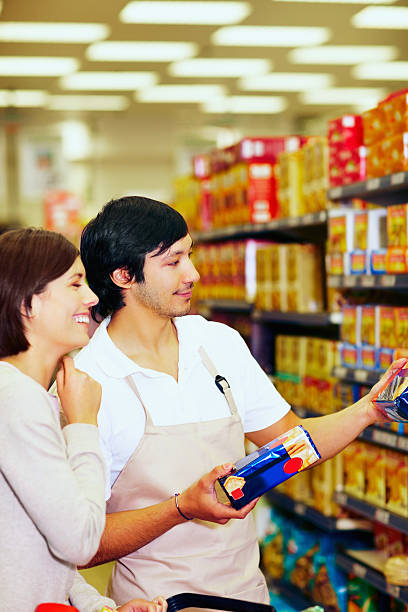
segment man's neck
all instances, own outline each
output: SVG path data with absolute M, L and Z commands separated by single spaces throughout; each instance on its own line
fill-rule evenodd
M 125 306 L 113 315 L 108 327 L 108 333 L 115 345 L 126 355 L 141 366 L 169 373 L 177 379 L 178 351 L 178 342 L 176 329 L 171 318 L 163 316 L 143 307 L 135 308 Z

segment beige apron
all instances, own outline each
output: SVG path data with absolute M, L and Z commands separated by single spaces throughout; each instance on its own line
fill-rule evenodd
M 243 520 L 230 520 L 225 526 L 195 519 L 176 526 L 138 550 L 116 562 L 110 585 L 110 596 L 120 605 L 135 597 L 151 599 L 159 594 L 167 597 L 183 592 L 191 592 L 245 599 L 262 603 L 270 603 L 264 578 L 259 569 L 259 549 L 251 513 Z M 244 435 L 242 423 L 227 382 L 218 376 L 232 415 L 215 420 L 166 426 L 155 426 L 131 376 L 127 376 L 127 381 L 141 402 L 146 415 L 146 424 L 143 438 L 112 487 L 112 494 L 107 506 L 108 513 L 141 508 L 159 503 L 185 489 L 218 464 L 236 461 L 244 455 Z M 200 355 L 211 375 L 216 378 L 215 368 L 201 346 Z

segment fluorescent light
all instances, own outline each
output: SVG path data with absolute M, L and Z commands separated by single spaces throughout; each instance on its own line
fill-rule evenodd
M 266 59 L 255 59 L 233 58 L 224 59 L 220 58 L 196 58 L 175 63 L 169 66 L 169 72 L 172 76 L 183 77 L 238 77 L 250 74 L 263 74 L 271 69 L 271 62 Z
M 232 26 L 220 28 L 212 34 L 211 40 L 213 44 L 227 46 L 255 46 L 278 47 L 286 47 L 302 45 L 316 45 L 326 43 L 330 36 L 330 29 L 323 27 L 278 26 Z
M 380 6 L 378 7 L 366 7 L 352 17 L 351 22 L 354 27 L 359 28 L 392 29 L 404 29 L 408 28 L 408 7 L 399 6 L 393 7 L 386 7 Z
M 120 13 L 119 17 L 122 22 L 129 23 L 185 24 L 212 25 L 238 23 L 248 16 L 251 11 L 250 5 L 246 2 L 228 1 L 228 2 L 205 0 L 207 1 L 176 1 L 168 0 L 144 1 L 143 0 L 130 2 L 124 7 Z
M 45 91 L 37 90 L 0 90 L 0 106 L 4 107 L 8 106 L 21 107 L 41 107 L 46 104 L 48 96 Z
M 155 73 L 151 72 L 107 72 L 101 71 L 99 72 L 79 72 L 65 77 L 61 80 L 61 84 L 64 89 L 75 90 L 134 90 L 146 87 L 152 87 L 157 81 L 157 77 Z
M 354 78 L 358 79 L 381 80 L 404 81 L 408 80 L 408 61 L 398 61 L 396 62 L 370 63 L 357 65 L 352 70 L 352 74 Z
M 338 106 L 346 104 L 358 104 L 362 106 L 366 105 L 373 107 L 385 96 L 385 91 L 381 88 L 353 88 L 340 87 L 323 90 L 306 91 L 299 95 L 303 104 L 324 105 L 334 105 Z
M 106 25 L 97 23 L 73 23 L 51 22 L 0 22 L 0 41 L 13 42 L 41 42 L 64 43 L 88 43 L 105 38 L 109 33 L 109 29 Z
M 337 45 L 330 46 L 326 46 L 299 48 L 291 50 L 288 54 L 289 61 L 296 64 L 315 64 L 338 65 L 354 65 L 360 62 L 373 61 L 388 61 L 396 58 L 398 51 L 396 47 L 392 46 L 385 46 L 345 45 Z
M 225 94 L 225 88 L 219 85 L 160 85 L 153 88 L 144 90 L 135 94 L 135 99 L 140 102 L 160 102 L 167 103 L 171 102 L 188 103 L 195 103 L 222 96 Z
M 286 109 L 287 105 L 285 98 L 277 96 L 232 96 L 219 99 L 209 100 L 202 105 L 203 112 L 210 113 L 225 113 L 274 114 L 279 113 Z
M 193 56 L 198 52 L 198 47 L 195 43 L 185 42 L 169 42 L 159 41 L 153 42 L 131 41 L 127 42 L 117 41 L 106 41 L 90 45 L 86 52 L 87 59 L 95 61 L 127 61 L 168 62 L 188 58 Z
M 239 87 L 244 90 L 253 91 L 303 91 L 309 89 L 325 89 L 331 86 L 334 80 L 333 76 L 329 74 L 311 73 L 272 73 L 266 75 L 250 77 L 242 79 L 239 83 Z
M 397 0 L 274 0 L 281 2 L 292 2 L 315 3 L 321 3 L 342 4 L 392 4 Z
M 78 62 L 76 59 L 64 57 L 25 57 L 19 56 L 17 57 L 5 56 L 0 58 L 0 76 L 60 76 L 74 72 L 78 67 Z
M 49 97 L 47 106 L 48 110 L 67 111 L 120 111 L 125 109 L 129 106 L 129 101 L 125 96 L 115 95 L 54 95 Z

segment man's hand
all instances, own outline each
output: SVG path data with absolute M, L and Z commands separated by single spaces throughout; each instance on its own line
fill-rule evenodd
M 74 363 L 71 357 L 66 356 L 62 359 L 60 368 L 57 373 L 56 378 L 58 394 L 60 399 L 62 409 L 67 419 L 69 424 L 76 423 L 84 423 L 97 425 L 97 415 L 99 410 L 102 391 L 100 384 L 94 380 L 85 373 L 75 368 Z
M 233 465 L 229 463 L 215 467 L 212 471 L 205 475 L 198 481 L 183 492 L 178 498 L 180 508 L 185 515 L 190 517 L 222 524 L 226 524 L 231 518 L 244 519 L 255 506 L 259 498 L 254 500 L 239 510 L 234 509 L 229 505 L 219 502 L 216 495 L 215 487 L 215 483 L 217 479 L 228 474 L 232 470 Z
M 117 608 L 117 612 L 167 612 L 167 600 L 163 597 L 159 596 L 150 601 L 142 599 L 134 599 L 121 606 L 122 607 Z
M 377 383 L 372 388 L 367 395 L 362 398 L 358 403 L 361 402 L 365 404 L 368 416 L 372 424 L 379 422 L 389 422 L 391 419 L 384 414 L 380 408 L 375 405 L 374 400 L 384 387 L 386 387 L 395 373 L 408 362 L 407 358 L 402 358 L 393 362 Z

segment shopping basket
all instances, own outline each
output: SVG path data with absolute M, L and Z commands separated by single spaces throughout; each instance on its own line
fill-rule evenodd
M 181 593 L 167 598 L 168 612 L 175 612 L 189 607 L 202 608 L 235 612 L 277 612 L 273 606 L 249 601 L 224 597 L 191 593 Z

